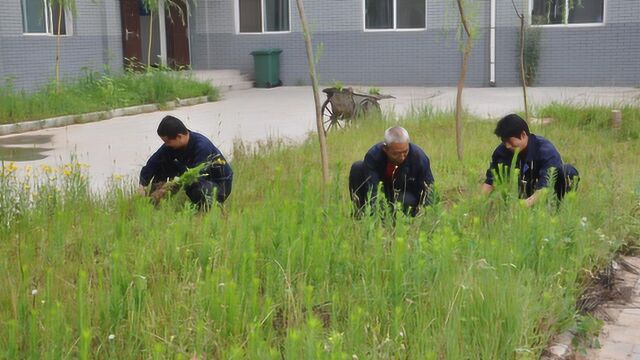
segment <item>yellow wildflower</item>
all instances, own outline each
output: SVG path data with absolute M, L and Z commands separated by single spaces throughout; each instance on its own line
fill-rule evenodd
M 10 174 L 16 171 L 18 168 L 15 164 L 14 162 L 9 162 L 9 163 L 5 168 L 7 172 L 7 174 Z

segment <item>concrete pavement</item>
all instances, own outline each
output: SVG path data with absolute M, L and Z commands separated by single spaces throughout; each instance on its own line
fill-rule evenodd
M 607 314 L 608 319 L 605 323 L 598 338 L 600 349 L 588 349 L 586 356 L 580 355 L 576 356 L 576 360 L 618 360 L 623 359 L 640 360 L 640 275 L 625 271 L 621 271 L 618 277 L 619 284 L 618 286 L 624 295 L 619 299 L 604 305 L 602 310 Z M 640 270 L 640 257 L 625 257 L 625 261 Z
M 0 137 L 0 160 L 13 161 L 20 167 L 27 165 L 35 168 L 42 165 L 57 166 L 70 162 L 73 157 L 81 163 L 91 164 L 88 170 L 93 188 L 102 188 L 114 174 L 135 178 L 146 160 L 162 143 L 155 133 L 158 122 L 168 113 L 182 119 L 190 129 L 208 135 L 225 154 L 229 154 L 236 139 L 246 142 L 253 142 L 273 137 L 285 138 L 297 141 L 304 139 L 307 133 L 315 129 L 312 92 L 310 87 L 280 87 L 271 89 L 253 89 L 228 92 L 221 101 L 175 109 L 131 116 L 125 116 L 99 122 L 36 131 L 23 134 Z M 532 106 L 541 106 L 555 101 L 576 104 L 640 104 L 640 89 L 632 88 L 530 88 L 529 93 Z M 386 87 L 380 89 L 382 93 L 393 95 L 397 98 L 381 101 L 383 111 L 392 111 L 399 117 L 410 110 L 430 106 L 438 110 L 454 109 L 456 88 L 443 88 Z M 521 88 L 466 88 L 462 99 L 466 109 L 476 115 L 493 119 L 522 108 Z M 353 87 L 367 93 L 368 87 Z

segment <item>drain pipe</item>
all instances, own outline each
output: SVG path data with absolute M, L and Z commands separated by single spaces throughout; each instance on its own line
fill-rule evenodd
M 158 23 L 160 43 L 160 61 L 162 65 L 167 65 L 167 43 L 166 39 L 165 6 L 165 0 L 160 0 L 158 4 L 158 13 L 157 11 L 158 19 Z
M 493 87 L 497 86 L 496 85 L 495 76 L 495 48 L 496 44 L 495 40 L 496 24 L 496 0 L 491 0 L 490 5 L 491 6 L 490 13 L 490 74 L 489 85 Z

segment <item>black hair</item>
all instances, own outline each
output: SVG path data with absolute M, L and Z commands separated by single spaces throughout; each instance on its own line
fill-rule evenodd
M 188 134 L 189 131 L 186 127 L 182 121 L 175 117 L 168 115 L 163 118 L 160 123 L 157 130 L 157 134 L 161 137 L 166 137 L 170 139 L 175 139 L 178 134 Z
M 494 132 L 496 136 L 500 137 L 503 141 L 509 138 L 514 137 L 519 138 L 523 130 L 528 136 L 530 133 L 528 125 L 525 120 L 516 114 L 509 114 L 498 121 Z

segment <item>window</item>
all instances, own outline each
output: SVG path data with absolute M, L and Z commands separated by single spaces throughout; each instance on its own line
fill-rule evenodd
M 57 4 L 52 5 L 50 0 L 21 0 L 22 4 L 23 22 L 23 33 L 60 35 L 67 35 L 71 33 L 68 13 L 65 9 L 60 13 L 60 6 Z M 60 32 L 58 33 L 58 25 L 60 25 Z
M 426 28 L 426 0 L 364 0 L 365 12 L 365 29 L 370 30 L 418 29 L 422 29 Z
M 532 25 L 552 25 L 575 24 L 594 24 L 603 23 L 604 15 L 604 0 L 532 0 L 531 13 L 531 21 Z
M 238 0 L 239 24 L 239 33 L 246 33 L 277 32 L 283 32 L 290 31 L 290 22 L 289 24 L 290 15 L 289 0 Z

